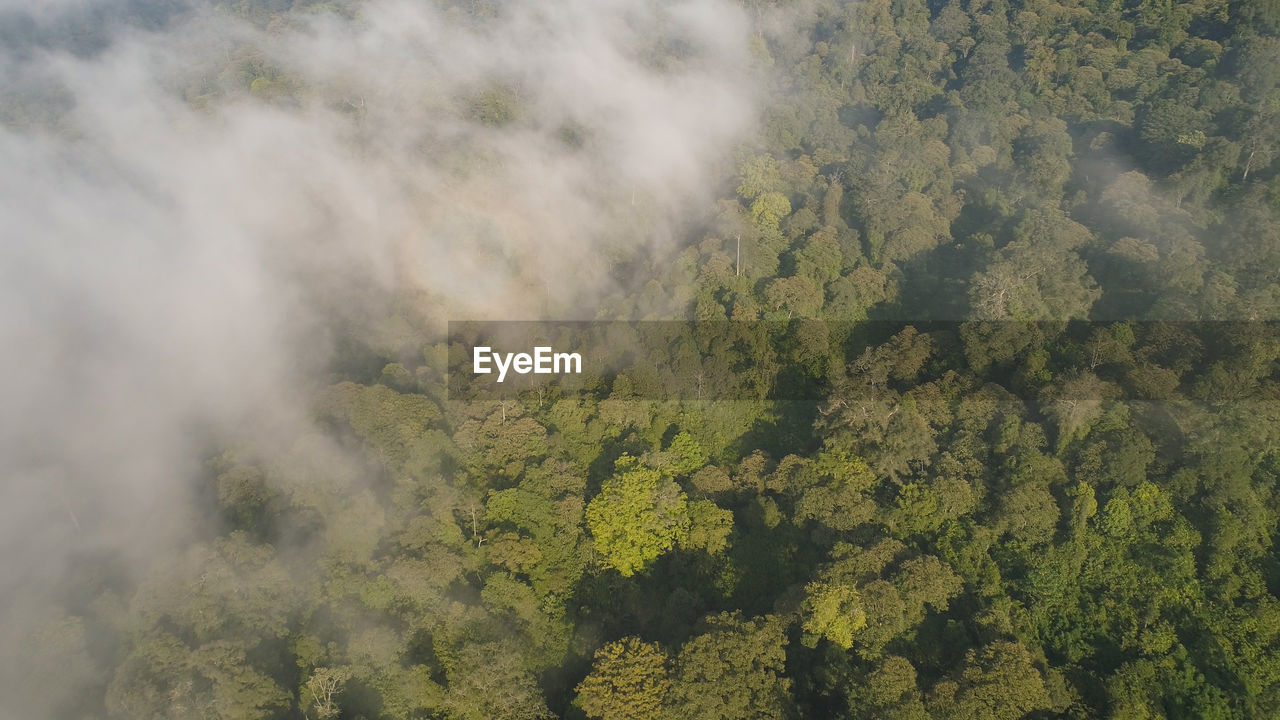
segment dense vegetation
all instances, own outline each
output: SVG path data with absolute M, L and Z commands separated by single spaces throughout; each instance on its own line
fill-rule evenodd
M 526 394 L 501 403 L 448 401 L 428 312 L 401 301 L 395 343 L 348 347 L 314 406 L 320 427 L 359 461 L 327 457 L 304 441 L 264 463 L 223 447 L 211 458 L 202 497 L 220 514 L 205 540 L 180 549 L 138 584 L 122 583 L 90 556 L 76 574 L 85 601 L 31 636 L 33 678 L 53 668 L 87 688 L 59 708 L 62 717 L 179 718 L 879 718 L 1272 718 L 1280 716 L 1280 409 L 1277 380 L 1280 303 L 1280 4 L 1272 0 L 818 0 L 791 8 L 756 2 L 755 70 L 771 84 L 763 124 L 703 225 L 669 256 L 622 264 L 602 317 L 770 321 L 730 359 L 764 388 L 799 387 L 820 400 L 641 400 L 623 377 L 576 395 Z M 288 80 L 245 73 L 245 92 L 288 98 Z M 478 100 L 477 114 L 506 116 L 511 97 Z M 888 320 L 892 331 L 850 334 L 848 321 Z M 265 24 L 284 8 L 239 7 Z

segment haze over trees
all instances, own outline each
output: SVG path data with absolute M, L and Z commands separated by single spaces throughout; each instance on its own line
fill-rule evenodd
M 0 82 L 0 223 L 9 228 L 0 275 L 7 409 L 0 427 L 0 540 L 0 718 L 511 718 L 1265 719 L 1280 716 L 1280 47 L 1280 4 L 1272 0 L 867 0 L 433 4 L 255 1 L 131 2 L 76 8 L 17 3 L 0 11 L 6 79 Z M 442 318 L 565 316 L 585 306 L 599 319 L 735 322 L 726 333 L 642 348 L 707 358 L 697 388 L 739 388 L 734 399 L 664 398 L 644 370 L 587 378 L 582 392 L 528 391 L 494 402 L 448 399 Z

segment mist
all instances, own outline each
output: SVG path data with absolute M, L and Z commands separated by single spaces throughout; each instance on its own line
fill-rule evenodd
M 0 416 L 0 690 L 3 717 L 46 717 L 86 679 L 67 667 L 47 683 L 31 673 L 31 630 L 85 603 L 86 569 L 133 580 L 215 522 L 196 505 L 194 492 L 210 454 L 233 442 L 269 457 L 312 433 L 310 400 L 324 383 L 343 332 L 376 344 L 378 329 L 362 325 L 392 298 L 412 298 L 415 312 L 438 323 L 447 318 L 589 317 L 615 281 L 607 269 L 620 258 L 661 258 L 723 182 L 728 154 L 756 123 L 757 86 L 750 69 L 748 22 L 740 8 L 722 1 L 495 3 L 482 21 L 458 9 L 391 0 L 255 25 L 214 4 L 75 2 L 1 5 L 0 92 L 0 381 L 6 409 Z

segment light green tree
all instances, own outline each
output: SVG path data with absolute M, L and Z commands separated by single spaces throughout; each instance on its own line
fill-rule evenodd
M 791 213 L 792 207 L 786 196 L 775 192 L 768 192 L 755 199 L 751 206 L 751 218 L 761 230 L 776 232 L 781 220 Z
M 866 614 L 861 605 L 860 596 L 855 587 L 845 584 L 815 582 L 807 585 L 805 589 L 807 595 L 802 608 L 803 617 L 802 626 L 803 631 L 802 642 L 808 647 L 816 647 L 819 639 L 825 638 L 845 650 L 852 648 L 854 634 L 868 624 Z
M 657 470 L 641 466 L 634 457 L 624 456 L 615 464 L 615 475 L 603 483 L 600 493 L 591 501 L 586 510 L 586 521 L 596 547 L 606 565 L 615 568 L 626 578 L 646 567 L 676 544 L 677 540 L 688 532 L 690 523 L 686 496 L 675 483 Z

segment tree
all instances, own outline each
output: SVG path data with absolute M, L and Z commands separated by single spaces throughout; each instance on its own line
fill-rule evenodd
M 733 512 L 719 507 L 713 502 L 706 500 L 695 500 L 688 503 L 689 526 L 686 533 L 677 539 L 680 546 L 692 550 L 703 550 L 712 556 L 722 552 L 728 545 L 730 535 L 733 529 Z
M 790 704 L 789 690 L 790 681 L 785 678 L 785 639 L 783 623 L 777 618 L 767 616 L 753 620 L 742 620 L 736 615 L 727 613 L 707 618 L 706 631 L 687 642 L 677 656 L 677 679 L 672 688 L 670 716 L 695 720 L 744 720 L 755 718 L 782 720 Z
M 927 605 L 940 613 L 947 610 L 950 599 L 960 594 L 964 586 L 963 580 L 934 555 L 922 555 L 904 561 L 900 570 L 894 578 L 894 583 L 906 603 L 921 609 L 910 619 L 918 623 L 923 617 L 923 608 Z
M 1021 543 L 1032 544 L 1047 542 L 1052 539 L 1052 535 L 1060 516 L 1058 506 L 1045 483 L 1035 481 L 1018 485 L 1007 492 L 1001 500 L 1000 518 L 998 527 L 1011 535 L 1013 539 Z
M 1089 427 L 1103 415 L 1109 389 L 1107 384 L 1091 373 L 1083 372 L 1064 378 L 1062 382 L 1048 388 L 1042 393 L 1045 412 L 1054 421 L 1058 428 L 1059 446 L 1063 446 L 1076 437 L 1088 432 Z
M 667 704 L 672 685 L 670 657 L 657 645 L 645 642 L 634 636 L 607 644 L 595 653 L 591 673 L 577 686 L 575 703 L 590 717 L 602 720 L 658 720 L 667 717 Z
M 916 670 L 906 658 L 891 655 L 884 658 L 875 669 L 851 692 L 850 705 L 857 718 L 893 720 L 928 720 L 929 716 L 918 688 Z
M 752 220 L 762 232 L 778 232 L 780 221 L 792 212 L 792 207 L 786 196 L 776 192 L 770 192 L 760 196 L 753 201 L 750 210 Z
M 1041 118 L 1024 127 L 1013 144 L 1013 157 L 1018 181 L 1039 192 L 1042 200 L 1059 200 L 1062 196 L 1064 187 L 1071 174 L 1072 141 L 1065 122 L 1057 118 Z
M 803 318 L 816 316 L 822 307 L 823 299 L 822 290 L 816 282 L 808 277 L 797 275 L 773 280 L 768 285 L 765 292 L 766 300 L 773 309 L 786 313 L 786 318 L 799 317 Z
M 748 159 L 741 166 L 739 170 L 740 182 L 736 189 L 737 194 L 743 199 L 750 202 L 769 192 L 775 192 L 784 187 L 777 161 L 771 155 L 759 155 Z
M 586 510 L 586 523 L 605 565 L 618 570 L 626 578 L 645 568 L 661 555 L 675 546 L 678 539 L 688 532 L 690 520 L 685 495 L 674 482 L 657 470 L 641 466 L 636 458 L 625 456 L 616 463 L 614 476 L 604 482 L 598 495 L 591 500 Z
M 843 452 L 828 452 L 820 456 L 817 461 L 804 469 L 802 484 L 792 490 L 800 496 L 796 499 L 794 519 L 797 524 L 814 519 L 833 530 L 851 530 L 873 519 L 876 505 L 866 495 L 876 481 L 875 475 L 863 460 Z
M 489 642 L 467 645 L 461 649 L 455 662 L 448 672 L 449 685 L 444 704 L 449 718 L 455 720 L 548 720 L 553 716 L 547 709 L 536 681 L 531 672 L 524 667 L 521 658 L 512 652 L 512 648 L 505 643 Z
M 1087 228 L 1055 212 L 1028 212 L 1015 229 L 1015 240 L 999 250 L 985 269 L 974 275 L 970 287 L 970 298 L 975 317 L 985 320 L 1014 320 L 1033 321 L 1087 317 L 1090 308 L 1100 295 L 1083 261 L 1075 251 L 1089 242 L 1092 236 Z
M 107 692 L 106 703 L 111 717 L 151 720 L 196 717 L 214 720 L 264 716 L 284 711 L 289 705 L 289 695 L 269 677 L 255 669 L 243 649 L 230 642 L 212 642 L 193 650 L 187 647 L 176 637 L 164 632 L 154 634 L 134 647 L 119 665 Z
M 810 583 L 805 588 L 806 597 L 802 609 L 803 644 L 809 647 L 816 647 L 819 639 L 825 639 L 846 650 L 852 648 L 854 634 L 867 625 L 866 613 L 861 608 L 860 597 L 856 589 L 850 585 L 826 583 Z
M 340 709 L 338 698 L 346 682 L 351 677 L 348 669 L 319 667 L 313 671 L 302 688 L 300 703 L 305 717 L 309 719 L 313 716 L 318 720 L 329 720 L 338 716 Z
M 891 641 L 909 628 L 907 617 L 908 608 L 896 586 L 885 580 L 877 579 L 861 585 L 859 589 L 862 609 L 866 614 L 866 625 L 855 637 L 855 649 L 864 659 L 873 660 L 879 658 L 885 648 Z
M 935 716 L 947 718 L 989 718 L 993 720 L 1018 720 L 1033 711 L 1049 709 L 1051 703 L 1042 675 L 1035 667 L 1030 653 L 1021 644 L 1005 641 L 997 641 L 977 650 L 969 650 L 957 681 L 947 680 L 936 684 L 931 693 L 929 705 Z

